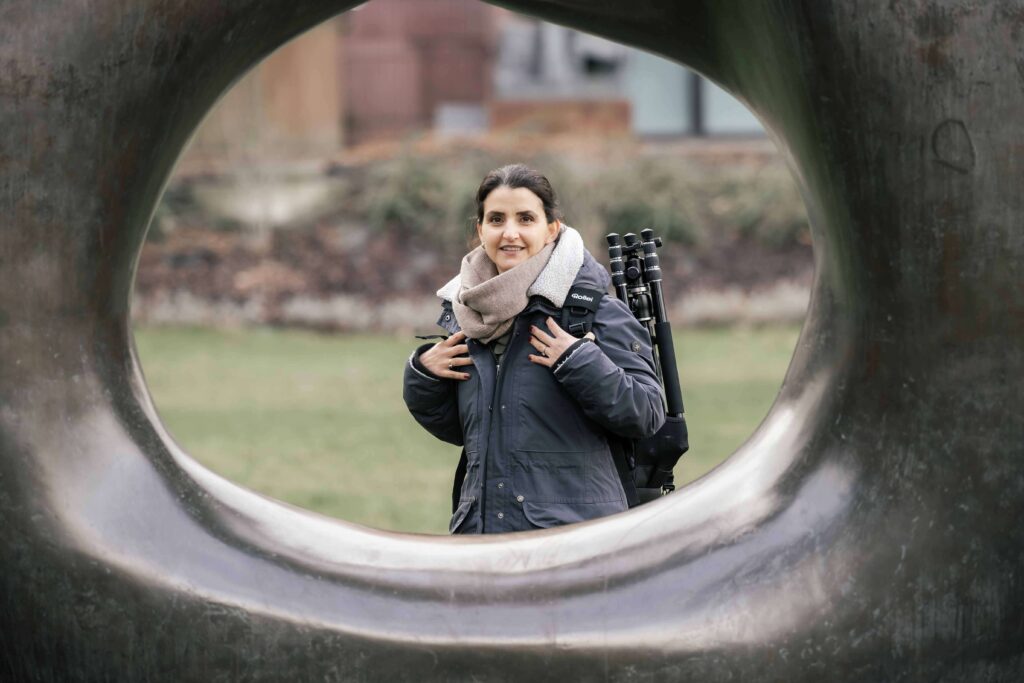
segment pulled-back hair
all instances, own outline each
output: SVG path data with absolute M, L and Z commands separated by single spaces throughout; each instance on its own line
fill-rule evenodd
M 555 192 L 549 181 L 543 174 L 520 163 L 503 166 L 488 173 L 481 183 L 476 194 L 477 216 L 477 221 L 482 222 L 484 215 L 484 203 L 488 195 L 497 188 L 505 186 L 512 189 L 523 188 L 528 189 L 542 201 L 546 219 L 550 223 L 562 217 Z

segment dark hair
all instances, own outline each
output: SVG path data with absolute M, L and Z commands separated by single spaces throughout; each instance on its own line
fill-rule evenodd
M 489 172 L 482 181 L 476 193 L 477 221 L 482 222 L 484 214 L 484 203 L 487 197 L 491 192 L 499 187 L 506 186 L 513 189 L 524 188 L 534 193 L 542 202 L 548 224 L 562 217 L 555 192 L 547 178 L 539 172 L 530 168 L 523 164 L 511 164 Z

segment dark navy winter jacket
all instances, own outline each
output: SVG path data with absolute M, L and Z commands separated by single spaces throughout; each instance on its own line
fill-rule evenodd
M 467 381 L 436 378 L 418 363 L 418 355 L 432 345 L 420 346 L 410 358 L 405 371 L 403 398 L 415 419 L 437 438 L 465 448 L 466 472 L 450 527 L 452 534 L 495 533 L 548 527 L 596 518 L 628 509 L 625 496 L 609 447 L 609 435 L 636 438 L 652 436 L 665 422 L 661 388 L 655 373 L 650 336 L 620 300 L 606 294 L 601 300 L 592 325 L 597 342 L 582 344 L 555 370 L 531 362 L 530 324 L 546 330 L 546 316 L 560 320 L 560 310 L 542 296 L 535 296 L 515 320 L 508 346 L 498 368 L 490 348 L 473 339 L 467 342 L 474 364 L 463 368 L 471 376 Z M 606 292 L 610 281 L 607 271 L 587 252 L 573 285 Z M 459 330 L 450 302 L 444 302 L 439 324 L 451 335 Z

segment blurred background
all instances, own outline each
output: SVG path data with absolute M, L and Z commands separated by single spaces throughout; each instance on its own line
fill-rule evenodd
M 193 457 L 232 480 L 283 501 L 350 521 L 393 530 L 446 533 L 457 448 L 436 441 L 408 416 L 400 395 L 403 366 L 419 334 L 435 334 L 439 303 L 434 292 L 456 273 L 473 231 L 474 191 L 487 170 L 522 161 L 546 173 L 560 197 L 566 222 L 580 230 L 594 255 L 607 264 L 604 234 L 653 228 L 666 240 L 662 260 L 691 433 L 691 451 L 677 467 L 677 481 L 691 481 L 721 462 L 756 429 L 780 387 L 806 309 L 813 265 L 806 214 L 794 180 L 757 120 L 742 104 L 701 76 L 652 55 L 471 0 L 373 0 L 304 34 L 274 53 L 226 92 L 183 153 L 154 218 L 138 268 L 133 307 L 137 346 L 157 408 L 172 434 Z

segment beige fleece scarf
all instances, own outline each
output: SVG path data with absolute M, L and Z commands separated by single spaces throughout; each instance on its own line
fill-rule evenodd
M 456 319 L 467 337 L 487 343 L 502 336 L 511 326 L 515 317 L 524 310 L 529 300 L 528 290 L 547 265 L 558 239 L 522 263 L 500 274 L 481 245 L 463 257 L 460 273 L 461 286 L 452 303 Z

